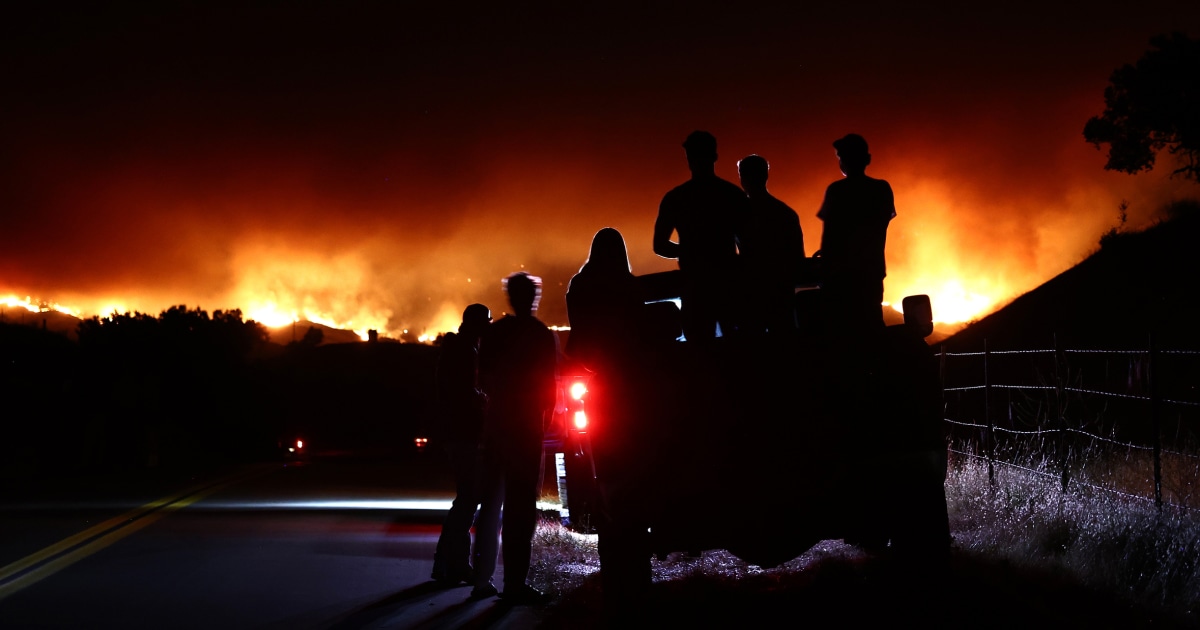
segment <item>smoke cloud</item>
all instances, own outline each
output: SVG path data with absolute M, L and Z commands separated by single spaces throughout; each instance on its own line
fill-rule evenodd
M 717 174 L 736 182 L 736 160 L 755 152 L 771 161 L 769 189 L 799 213 L 809 255 L 819 247 L 821 226 L 815 216 L 826 185 L 840 177 L 830 142 L 850 131 L 866 136 L 874 158 L 867 173 L 892 182 L 899 212 L 889 231 L 885 299 L 897 304 L 906 294 L 929 293 L 941 319 L 978 318 L 1083 259 L 1111 227 L 1144 227 L 1166 201 L 1198 194 L 1196 184 L 1168 177 L 1169 163 L 1137 177 L 1105 172 L 1104 154 L 1082 140 L 1083 123 L 1101 110 L 1110 72 L 1139 58 L 1154 34 L 1182 28 L 1200 34 L 1200 6 L 1154 2 L 1122 14 L 1094 5 L 1091 20 L 1078 20 L 1065 9 L 1009 7 L 1001 14 L 865 7 L 855 16 L 757 3 L 741 14 L 672 15 L 649 10 L 636 21 L 572 8 L 565 13 L 448 15 L 441 9 L 162 8 L 139 16 L 104 8 L 38 9 L 6 26 L 1 69 L 14 80 L 0 129 L 0 293 L 53 301 L 92 315 L 127 309 L 155 313 L 176 304 L 268 317 L 301 318 L 394 336 L 452 331 L 467 303 L 486 302 L 497 315 L 506 310 L 500 279 L 522 268 L 544 279 L 541 317 L 551 325 L 567 325 L 563 295 L 596 230 L 612 225 L 625 235 L 636 274 L 674 268 L 649 250 L 654 219 L 662 194 L 689 177 L 680 143 L 692 129 L 708 129 L 719 139 Z M 1121 202 L 1128 202 L 1127 223 L 1120 225 Z

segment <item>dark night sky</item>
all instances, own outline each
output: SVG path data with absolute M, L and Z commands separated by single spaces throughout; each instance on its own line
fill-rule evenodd
M 708 129 L 719 138 L 718 174 L 736 182 L 736 159 L 757 152 L 772 162 L 770 190 L 799 212 L 809 255 L 818 247 L 821 226 L 815 215 L 825 186 L 840 176 L 830 142 L 850 131 L 866 136 L 875 159 L 868 173 L 893 183 L 899 215 L 889 230 L 887 300 L 922 292 L 933 295 L 935 313 L 980 315 L 1084 258 L 1117 219 L 1120 200 L 1129 201 L 1130 227 L 1145 225 L 1164 201 L 1200 194 L 1198 185 L 1169 177 L 1170 162 L 1137 177 L 1103 171 L 1104 153 L 1083 141 L 1082 125 L 1103 110 L 1103 91 L 1113 70 L 1142 56 L 1154 35 L 1176 29 L 1200 38 L 1200 2 L 1002 4 L 983 8 L 956 2 L 867 4 L 745 3 L 702 9 L 685 2 L 674 8 L 600 9 L 547 5 L 537 10 L 500 4 L 308 3 L 40 3 L 6 15 L 0 28 L 0 138 L 0 294 L 48 300 L 95 314 L 116 308 L 155 313 L 174 304 L 259 314 L 266 307 L 318 317 L 355 329 L 439 331 L 453 329 L 465 304 L 480 300 L 503 312 L 500 278 L 522 267 L 547 281 L 540 315 L 547 323 L 566 325 L 563 293 L 597 229 L 613 225 L 625 234 L 636 274 L 674 268 L 650 251 L 652 225 L 662 194 L 689 176 L 680 143 L 692 129 Z

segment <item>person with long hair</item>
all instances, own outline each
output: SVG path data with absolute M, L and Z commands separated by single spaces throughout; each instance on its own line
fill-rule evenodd
M 569 283 L 566 299 L 571 330 L 566 347 L 567 356 L 582 363 L 591 373 L 588 385 L 588 411 L 597 421 L 589 423 L 589 434 L 600 497 L 597 523 L 601 564 L 601 583 L 606 605 L 611 610 L 634 609 L 651 579 L 644 489 L 640 483 L 649 454 L 642 448 L 656 443 L 643 420 L 651 417 L 655 393 L 650 385 L 656 353 L 647 330 L 647 311 L 636 279 L 632 272 L 623 235 L 615 229 L 607 226 L 594 234 L 588 259 Z
M 639 315 L 642 305 L 639 288 L 632 273 L 625 242 L 620 232 L 610 226 L 599 230 L 593 238 L 587 260 L 569 283 L 566 295 L 567 311 L 571 329 L 567 342 L 566 353 L 592 371 L 604 371 L 604 365 L 615 360 L 614 355 L 628 353 L 638 341 Z

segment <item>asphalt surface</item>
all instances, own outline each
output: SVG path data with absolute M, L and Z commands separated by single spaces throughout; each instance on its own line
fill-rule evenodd
M 113 628 L 254 629 L 353 628 L 528 628 L 538 626 L 545 612 L 534 606 L 508 606 L 498 599 L 468 601 L 469 587 L 440 588 L 429 579 L 441 518 L 453 495 L 436 457 L 358 457 L 344 454 L 299 461 L 275 462 L 192 471 L 157 471 L 6 485 L 0 499 L 0 629 Z M 502 581 L 502 563 L 495 579 Z

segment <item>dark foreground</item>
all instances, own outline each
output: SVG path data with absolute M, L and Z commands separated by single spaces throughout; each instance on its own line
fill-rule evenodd
M 593 575 L 549 610 L 541 628 L 575 628 L 628 627 L 637 622 L 670 627 L 804 627 L 874 628 L 885 627 L 1014 629 L 1018 628 L 1200 628 L 1200 618 L 1195 614 L 1173 614 L 1138 607 L 1110 594 L 1099 593 L 1063 578 L 955 552 L 939 577 L 928 577 L 881 557 L 871 556 L 837 541 L 825 541 L 801 557 L 771 571 L 755 571 L 724 552 L 707 552 L 698 558 L 674 557 L 655 565 L 658 576 L 648 603 L 624 616 L 604 615 L 598 575 Z

